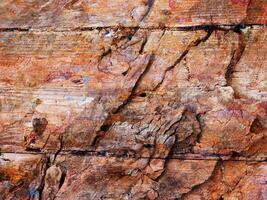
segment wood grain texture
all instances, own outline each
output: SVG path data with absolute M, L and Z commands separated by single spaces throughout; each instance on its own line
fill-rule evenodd
M 131 31 L 107 29 L 98 31 L 62 33 L 54 32 L 11 33 L 2 32 L 1 59 L 1 138 L 2 151 L 23 151 L 25 147 L 25 138 L 34 130 L 33 119 L 45 118 L 48 123 L 43 132 L 39 135 L 34 148 L 57 150 L 62 142 L 62 148 L 66 150 L 103 150 L 108 151 L 131 150 L 138 154 L 144 145 L 154 145 L 158 143 L 168 151 L 176 140 L 177 145 L 176 149 L 177 153 L 193 152 L 197 153 L 229 155 L 233 152 L 242 152 L 248 150 L 254 143 L 265 137 L 265 132 L 253 130 L 254 122 L 264 125 L 265 94 L 264 77 L 257 79 L 258 69 L 263 70 L 262 76 L 264 76 L 266 34 L 265 29 L 246 30 L 243 36 L 232 31 L 215 31 L 209 34 L 204 31 L 158 31 L 143 30 Z M 242 47 L 246 45 L 235 70 L 244 62 L 253 75 L 249 77 L 243 77 L 238 74 L 247 72 L 235 71 L 230 78 L 226 76 L 236 54 Z M 248 80 L 262 82 L 251 89 L 244 84 L 250 84 Z M 255 93 L 255 88 L 257 97 L 251 96 L 240 97 L 240 92 Z M 249 48 L 258 44 L 263 46 L 258 54 L 258 48 Z M 257 55 L 252 60 L 250 55 Z M 179 131 L 175 137 L 174 131 Z
M 267 165 L 267 56 L 266 1 L 260 0 L 192 0 L 188 1 L 172 0 L 139 0 L 135 1 L 77 0 L 2 0 L 0 4 L 0 199 L 61 200 L 107 199 L 114 200 L 156 199 L 163 200 L 181 199 L 236 200 L 257 200 L 266 199 Z
M 94 0 L 41 0 L 31 1 L 25 0 L 21 1 L 15 0 L 3 0 L 0 4 L 0 20 L 1 28 L 8 29 L 16 28 L 25 29 L 46 29 L 62 30 L 104 27 L 116 27 L 120 26 L 127 27 L 134 27 L 138 26 L 145 27 L 178 27 L 195 26 L 217 24 L 222 25 L 245 24 L 266 24 L 267 16 L 266 10 L 267 4 L 264 0 L 194 0 L 187 1 L 173 0 L 138 0 L 134 1 L 126 0 L 118 0 L 114 1 L 102 0 L 98 1 Z
M 258 199 L 265 198 L 266 174 L 266 163 L 259 162 L 233 161 L 199 160 L 151 160 L 148 158 L 137 159 L 112 157 L 97 157 L 73 156 L 67 155 L 58 156 L 55 162 L 49 163 L 48 158 L 44 156 L 9 154 L 3 154 L 1 158 L 1 165 L 0 170 L 1 178 L 0 197 L 4 199 L 40 199 L 99 199 L 103 198 L 114 199 L 172 199 L 176 198 L 189 199 L 217 199 L 221 198 L 230 199 Z

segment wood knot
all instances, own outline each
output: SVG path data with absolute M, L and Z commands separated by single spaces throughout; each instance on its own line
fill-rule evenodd
M 40 136 L 41 135 L 42 135 L 46 128 L 48 124 L 48 122 L 46 118 L 34 118 L 32 122 L 33 130 L 36 134 Z
M 26 148 L 26 150 L 31 150 L 36 149 L 31 145 L 35 144 L 37 139 L 42 136 L 42 135 L 46 128 L 48 124 L 48 122 L 46 118 L 34 118 L 32 121 L 33 130 L 29 133 L 24 136 L 24 144 Z

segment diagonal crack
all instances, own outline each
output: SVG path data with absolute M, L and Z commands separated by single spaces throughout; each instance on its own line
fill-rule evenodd
M 228 66 L 227 67 L 225 74 L 226 84 L 226 86 L 231 86 L 232 79 L 234 71 L 235 71 L 235 67 L 238 63 L 242 57 L 243 54 L 245 50 L 247 44 L 248 36 L 239 29 L 239 31 L 235 31 L 239 34 L 239 38 L 238 45 L 237 49 L 233 51 L 232 57 Z
M 141 44 L 140 51 L 139 49 L 139 54 L 143 54 L 145 46 L 146 45 L 148 40 L 148 36 L 145 36 Z
M 58 190 L 54 196 L 52 200 L 56 199 L 58 194 L 66 179 L 66 174 L 67 176 L 66 172 L 63 171 L 62 173 L 59 181 Z
M 144 14 L 140 21 L 141 22 L 147 17 L 151 10 L 154 4 L 155 0 L 147 0 L 147 6 L 148 6 L 147 10 Z
M 130 94 L 126 100 L 114 111 L 113 110 L 113 114 L 115 114 L 121 111 L 126 105 L 132 101 L 132 99 L 136 94 L 136 92 L 140 84 L 144 77 L 149 71 L 155 59 L 155 55 L 153 52 L 149 57 L 148 63 L 147 64 L 145 68 L 138 78 L 131 90 Z
M 54 156 L 53 163 L 54 164 L 56 160 L 57 157 L 63 148 L 63 134 L 60 134 L 59 139 L 59 143 L 60 145 Z
M 102 131 L 106 132 L 110 129 L 111 125 L 109 121 L 110 121 L 111 115 L 116 114 L 122 111 L 126 105 L 130 103 L 135 95 L 138 88 L 145 75 L 148 73 L 155 59 L 155 55 L 152 53 L 149 57 L 149 59 L 143 71 L 138 78 L 135 83 L 130 92 L 130 93 L 126 99 L 116 108 L 111 111 L 104 121 L 101 127 L 100 128 L 96 133 L 94 138 L 92 139 L 91 146 L 96 146 L 99 141 L 100 136 Z
M 192 47 L 196 47 L 197 46 L 201 43 L 207 41 L 213 32 L 213 29 L 209 29 L 211 30 L 207 30 L 207 34 L 202 38 L 198 38 L 198 39 L 190 43 L 184 52 L 176 59 L 174 63 L 165 70 L 162 78 L 160 82 L 154 87 L 153 91 L 156 91 L 161 85 L 163 83 L 166 76 L 167 72 L 175 68 L 175 66 L 177 66 L 185 57 L 188 53 Z
M 42 169 L 43 167 L 43 171 L 40 183 L 36 190 L 39 192 L 39 200 L 42 200 L 42 195 L 45 185 L 45 179 L 47 172 L 48 168 L 51 166 L 50 159 L 49 157 L 45 157 L 44 159 L 45 159 L 44 163 Z

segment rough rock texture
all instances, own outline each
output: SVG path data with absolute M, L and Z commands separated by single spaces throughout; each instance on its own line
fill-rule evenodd
M 137 199 L 240 200 L 263 200 L 267 198 L 267 0 L 192 0 L 188 1 L 172 0 L 140 0 L 132 1 L 118 0 L 114 1 L 100 0 L 2 0 L 0 6 L 0 200 L 28 199 L 33 200 Z

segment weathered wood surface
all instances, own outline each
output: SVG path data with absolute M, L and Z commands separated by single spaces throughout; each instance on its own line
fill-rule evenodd
M 78 29 L 97 27 L 124 26 L 131 27 L 137 26 L 146 27 L 177 27 L 219 24 L 230 25 L 243 23 L 246 24 L 267 24 L 267 11 L 266 13 L 267 3 L 265 0 L 192 0 L 188 1 L 174 0 L 118 0 L 114 1 L 104 0 L 37 0 L 33 1 L 25 0 L 2 0 L 0 3 L 0 20 L 1 28 L 5 28 L 9 29 L 16 28 L 27 29 L 31 28 L 36 29 L 55 29 L 59 30 Z
M 2 157 L 0 169 L 1 173 L 1 183 L 0 188 L 1 194 L 4 199 L 55 199 L 117 199 L 173 199 L 177 198 L 188 199 L 265 199 L 266 195 L 266 163 L 260 162 L 234 161 L 198 160 L 178 160 L 176 159 L 168 160 L 168 164 L 164 167 L 162 160 L 150 160 L 149 158 L 135 159 L 131 158 L 74 156 L 66 155 L 57 157 L 56 161 L 49 160 L 39 155 L 28 155 L 4 154 Z
M 185 1 L 172 0 L 138 1 L 78 1 L 38 1 L 5 0 L 0 2 L 0 184 L 0 199 L 78 199 L 230 199 L 267 199 L 267 163 L 267 56 L 266 1 L 261 0 Z
M 176 134 L 179 142 L 190 142 L 181 148 L 177 145 L 179 153 L 190 151 L 207 154 L 229 154 L 248 150 L 254 143 L 264 138 L 265 134 L 253 127 L 264 122 L 266 98 L 266 33 L 265 29 L 260 28 L 248 30 L 241 35 L 232 31 L 216 31 L 208 33 L 204 31 L 162 31 L 138 30 L 129 32 L 108 30 L 64 33 L 38 32 L 26 33 L 22 32 L 1 32 L 1 125 L 1 151 L 21 151 L 25 149 L 24 138 L 34 130 L 33 119 L 44 118 L 48 123 L 39 135 L 33 148 L 57 150 L 62 142 L 62 150 L 108 150 L 131 149 L 138 152 L 143 145 L 153 146 L 155 142 L 167 147 L 173 143 Z M 235 66 L 229 66 L 238 59 L 241 59 Z M 228 74 L 232 67 L 234 71 L 230 78 Z

